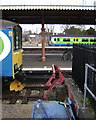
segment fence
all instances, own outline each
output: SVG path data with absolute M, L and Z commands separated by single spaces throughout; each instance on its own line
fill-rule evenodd
M 85 110 L 86 104 L 86 96 L 87 92 L 91 94 L 90 95 L 95 99 L 96 102 L 96 97 L 88 87 L 87 83 L 88 77 L 88 68 L 91 69 L 91 70 L 96 72 L 96 69 L 95 69 L 89 65 L 87 64 L 85 64 L 85 77 L 84 90 L 84 106 L 83 106 Z
M 73 55 L 72 70 L 72 76 L 75 81 L 78 85 L 82 92 L 84 93 L 84 89 L 85 75 L 85 65 L 86 63 L 95 68 L 96 68 L 96 46 L 94 45 L 95 46 L 87 45 L 74 45 L 73 48 Z M 87 85 L 88 87 L 92 92 L 96 97 L 96 72 L 91 70 L 92 69 L 88 69 L 87 80 L 88 78 Z M 91 99 L 95 112 L 96 110 L 96 100 L 94 100 L 92 96 L 88 93 L 88 95 L 87 96 Z

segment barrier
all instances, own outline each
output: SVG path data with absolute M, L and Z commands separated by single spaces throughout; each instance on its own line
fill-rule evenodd
M 85 110 L 86 102 L 86 98 L 87 90 L 96 101 L 96 96 L 94 94 L 90 89 L 87 84 L 87 79 L 88 81 L 87 77 L 88 79 L 88 68 L 91 69 L 91 70 L 96 72 L 96 69 L 88 64 L 85 64 L 85 78 L 84 91 L 84 102 L 83 107 Z

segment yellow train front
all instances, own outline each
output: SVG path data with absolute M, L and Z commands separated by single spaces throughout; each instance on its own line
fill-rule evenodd
M 4 20 L 0 20 L 0 21 L 2 25 L 1 29 L 0 30 L 0 65 L 1 67 L 0 72 L 0 76 L 1 76 L 3 81 L 2 82 L 6 81 L 4 80 L 9 80 L 9 82 L 13 81 L 12 82 L 10 86 L 10 90 L 14 90 L 17 91 L 23 88 L 23 86 L 21 86 L 21 83 L 15 79 L 16 74 L 18 74 L 22 69 L 22 30 L 20 26 L 19 25 L 9 21 Z

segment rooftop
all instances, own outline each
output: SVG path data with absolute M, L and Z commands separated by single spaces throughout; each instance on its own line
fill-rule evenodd
M 39 10 L 37 9 L 41 10 L 40 9 L 46 10 L 44 9 L 49 10 L 75 10 L 73 9 L 80 10 L 95 10 L 96 6 L 95 4 L 96 2 L 95 0 L 89 0 L 91 1 L 87 0 L 73 0 L 75 1 L 69 0 L 26 0 L 28 1 L 24 0 L 18 0 L 20 1 L 14 0 L 15 1 L 11 0 L 0 0 L 0 9 L 3 10 L 31 10 L 29 9 L 34 10 Z

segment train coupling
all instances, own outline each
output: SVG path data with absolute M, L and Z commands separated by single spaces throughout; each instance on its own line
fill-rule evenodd
M 10 91 L 17 91 L 15 92 L 20 91 L 25 87 L 21 84 L 22 83 L 16 80 L 14 80 L 10 85 Z

